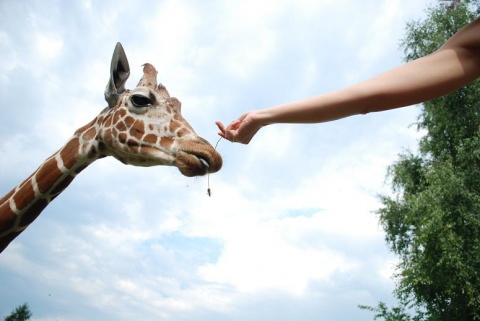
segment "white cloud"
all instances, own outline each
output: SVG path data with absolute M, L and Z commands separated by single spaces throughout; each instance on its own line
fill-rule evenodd
M 63 41 L 60 36 L 51 34 L 40 33 L 35 36 L 36 45 L 36 49 L 38 53 L 43 59 L 48 60 L 52 60 L 58 57 L 61 53 L 63 46 Z
M 12 47 L 9 34 L 0 30 L 0 49 L 3 55 L 2 59 L 4 63 L 0 64 L 0 83 L 7 83 L 8 81 L 9 73 L 16 68 L 18 64 L 15 51 Z
M 184 1 L 166 1 L 159 2 L 157 7 L 153 9 L 153 13 L 154 19 L 146 19 L 141 21 L 141 25 L 145 31 L 150 33 L 149 37 L 155 37 L 149 40 L 149 51 L 153 51 L 153 56 L 148 58 L 154 59 L 163 64 L 159 68 L 161 70 L 170 66 L 174 67 L 179 66 L 189 49 L 189 45 L 195 36 L 195 27 L 198 23 L 199 16 L 196 15 L 192 7 Z M 143 51 L 137 51 L 138 58 L 145 59 L 143 55 Z
M 304 295 L 310 280 L 325 280 L 335 272 L 346 272 L 352 269 L 352 263 L 347 260 L 340 255 L 320 246 L 316 248 L 303 248 L 292 244 L 281 235 L 285 228 L 284 224 L 289 226 L 287 230 L 291 233 L 297 229 L 295 219 L 281 221 L 273 219 L 265 223 L 255 222 L 246 226 L 237 226 L 238 230 L 235 234 L 231 233 L 228 238 L 223 240 L 224 250 L 218 262 L 200 267 L 200 275 L 207 281 L 232 285 L 240 292 L 253 293 L 269 290 L 283 291 L 298 295 Z

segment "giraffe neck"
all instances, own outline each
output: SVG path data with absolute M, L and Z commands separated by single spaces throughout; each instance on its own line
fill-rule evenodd
M 76 134 L 56 153 L 49 157 L 32 175 L 11 191 L 0 200 L 0 253 L 4 250 L 12 240 L 16 238 L 23 230 L 36 219 L 49 203 L 54 199 L 70 184 L 77 174 L 94 161 L 99 158 L 95 144 L 91 141 L 85 141 L 82 137 L 82 135 Z

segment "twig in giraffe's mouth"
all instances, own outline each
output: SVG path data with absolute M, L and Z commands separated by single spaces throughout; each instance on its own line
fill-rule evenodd
M 205 168 L 207 168 L 207 171 L 210 167 L 210 166 L 208 162 L 204 159 L 199 157 L 200 162 L 204 165 Z
M 208 171 L 207 176 L 207 185 L 208 185 L 207 190 L 207 194 L 210 198 L 211 196 L 211 191 L 209 177 L 210 179 L 210 174 Z M 220 137 L 214 147 L 215 151 L 216 150 L 219 143 L 222 138 L 223 137 Z M 207 167 L 208 169 L 208 165 L 207 163 Z M 202 159 L 199 160 L 203 161 Z

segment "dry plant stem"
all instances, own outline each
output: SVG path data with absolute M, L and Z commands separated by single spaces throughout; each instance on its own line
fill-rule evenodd
M 210 173 L 208 173 L 207 176 L 207 186 L 208 186 L 207 190 L 207 194 L 210 198 L 212 193 L 211 194 L 210 182 L 209 177 L 210 179 Z M 223 137 L 220 137 L 214 147 L 215 151 L 216 150 L 219 143 L 222 138 Z

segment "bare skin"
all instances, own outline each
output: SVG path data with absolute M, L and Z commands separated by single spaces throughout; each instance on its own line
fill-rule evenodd
M 335 91 L 294 102 L 287 103 L 264 109 L 247 112 L 226 126 L 220 121 L 216 122 L 219 129 L 219 135 L 227 140 L 248 144 L 257 132 L 264 126 L 277 123 L 318 123 L 331 121 L 354 115 L 388 110 L 412 105 L 436 98 L 458 89 L 480 77 L 480 18 L 468 24 L 437 50 L 431 54 L 400 66 L 358 84 Z

